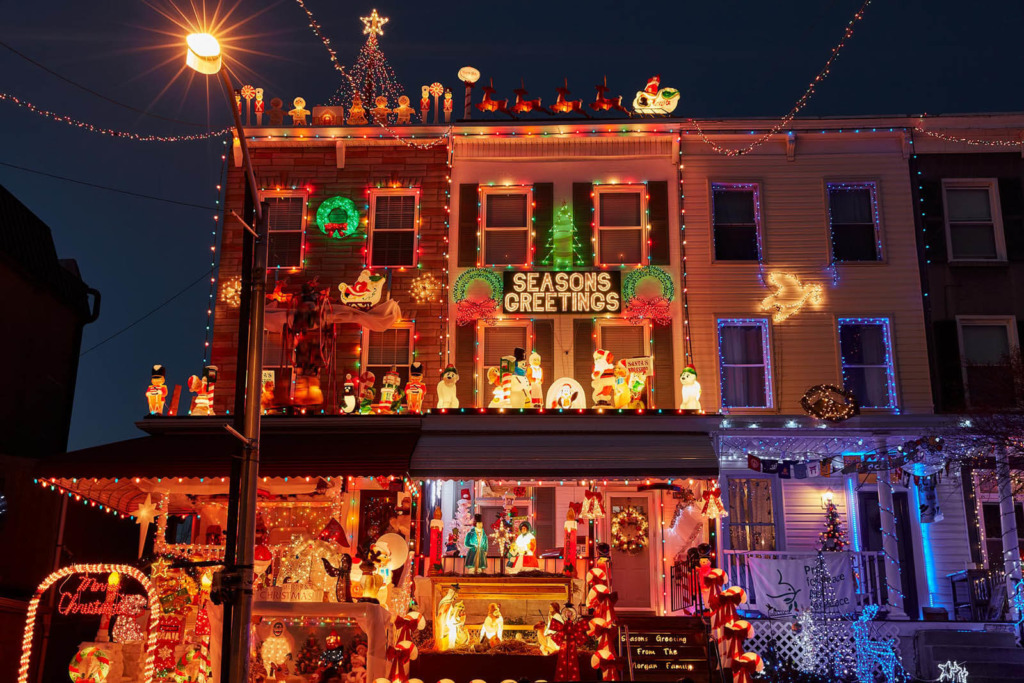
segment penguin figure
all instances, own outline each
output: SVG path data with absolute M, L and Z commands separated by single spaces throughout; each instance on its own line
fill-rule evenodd
M 356 412 L 357 404 L 355 384 L 350 373 L 346 373 L 343 385 L 343 393 L 341 409 L 344 414 L 352 414 Z

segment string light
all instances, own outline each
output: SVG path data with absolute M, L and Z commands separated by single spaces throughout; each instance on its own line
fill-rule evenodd
M 208 363 L 211 342 L 212 322 L 219 271 L 217 267 L 217 254 L 218 234 L 224 209 L 224 199 L 227 169 L 227 155 L 226 150 L 221 155 L 221 167 L 216 187 L 218 194 L 216 202 L 219 212 L 212 217 L 213 223 L 212 236 L 210 248 L 210 267 L 214 274 L 210 278 L 210 282 L 204 340 L 203 365 Z M 240 279 L 236 290 L 240 306 Z M 225 139 L 222 144 L 226 147 L 228 143 Z
M 43 117 L 94 133 L 122 139 L 127 139 L 139 142 L 180 142 L 205 140 L 219 137 L 230 133 L 233 128 L 229 126 L 219 130 L 193 134 L 165 136 L 157 135 L 142 135 L 128 131 L 124 131 L 97 126 L 71 117 L 59 114 L 40 108 L 28 101 L 7 93 L 0 92 L 0 101 L 9 102 Z
M 704 143 L 711 147 L 718 154 L 733 157 L 747 154 L 765 143 L 785 128 L 809 102 L 811 98 L 815 93 L 817 86 L 827 78 L 830 73 L 831 66 L 835 62 L 846 43 L 854 35 L 854 27 L 863 17 L 872 0 L 865 0 L 846 26 L 842 39 L 833 48 L 831 54 L 822 68 L 809 84 L 803 94 L 796 102 L 788 113 L 784 116 L 766 132 L 745 147 L 739 148 L 727 148 L 711 140 L 696 121 L 692 118 L 688 120 L 700 136 Z
M 352 84 L 352 79 L 338 59 L 336 51 L 330 46 L 330 39 L 325 36 L 319 24 L 312 13 L 302 0 L 295 0 L 296 2 L 305 13 L 309 21 L 309 27 L 320 40 L 328 53 L 333 67 L 346 78 L 351 86 Z
M 350 108 L 353 94 L 361 94 L 364 106 L 371 106 L 378 94 L 387 98 L 389 103 L 395 103 L 404 89 L 398 82 L 393 70 L 379 47 L 377 36 L 383 34 L 382 26 L 390 20 L 385 17 L 380 17 L 374 9 L 370 16 L 360 18 L 364 25 L 363 33 L 367 38 L 358 55 L 350 74 L 346 74 L 349 86 L 346 94 L 342 85 L 330 99 L 329 104 L 334 105 L 343 104 Z M 303 9 L 311 16 L 309 11 L 303 4 Z
M 761 301 L 760 306 L 762 310 L 772 313 L 772 320 L 777 323 L 782 322 L 801 311 L 807 305 L 821 305 L 823 297 L 823 287 L 818 283 L 803 284 L 796 274 L 777 271 L 769 271 L 765 278 L 767 286 L 775 290 Z M 795 293 L 798 298 L 794 300 L 791 293 Z M 784 292 L 788 295 L 783 297 Z
M 923 115 L 913 129 L 915 131 L 930 137 L 947 142 L 959 143 L 974 146 L 984 146 L 1014 148 L 1021 148 L 1024 144 L 1024 138 L 1016 140 L 992 140 L 980 138 L 971 138 L 956 136 L 940 131 L 928 130 L 924 128 L 925 119 Z

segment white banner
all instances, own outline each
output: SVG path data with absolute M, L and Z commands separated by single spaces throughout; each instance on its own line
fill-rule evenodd
M 757 610 L 770 617 L 792 616 L 811 607 L 811 585 L 816 556 L 800 559 L 748 558 L 748 564 Z M 830 611 L 846 614 L 855 611 L 855 587 L 852 575 L 850 553 L 829 552 L 824 554 L 826 567 L 834 593 L 835 599 L 828 607 Z

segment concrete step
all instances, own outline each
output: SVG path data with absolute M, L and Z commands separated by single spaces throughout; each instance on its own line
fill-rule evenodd
M 915 641 L 919 647 L 935 646 L 939 647 L 949 645 L 954 646 L 983 647 L 987 646 L 1000 647 L 1014 647 L 1016 642 L 1013 633 L 994 631 L 937 630 L 919 630 L 915 636 Z

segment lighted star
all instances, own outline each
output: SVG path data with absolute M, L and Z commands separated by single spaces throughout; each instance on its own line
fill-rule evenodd
M 380 16 L 375 8 L 369 17 L 359 17 L 364 24 L 364 29 L 363 34 L 372 36 L 383 35 L 382 26 L 388 22 L 389 18 Z
M 957 662 L 953 661 L 948 661 L 945 663 L 939 664 L 940 674 L 938 681 L 942 682 L 957 683 L 968 683 L 968 673 L 967 669 Z
M 157 505 L 152 502 L 151 494 L 147 494 L 145 501 L 137 506 L 136 510 L 133 513 L 136 519 L 136 523 L 143 525 L 147 525 L 155 521 Z
M 154 561 L 151 566 L 151 578 L 156 579 L 166 577 L 168 574 L 170 566 L 170 562 L 165 558 L 161 557 Z

